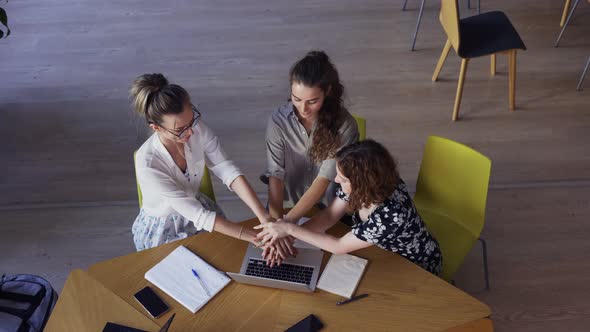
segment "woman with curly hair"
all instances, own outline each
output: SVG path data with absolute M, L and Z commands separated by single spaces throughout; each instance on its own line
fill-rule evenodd
M 442 256 L 439 245 L 424 224 L 416 209 L 404 183 L 399 176 L 394 159 L 382 145 L 372 140 L 367 140 L 344 147 L 336 153 L 337 171 L 335 182 L 339 184 L 337 191 L 337 197 L 328 208 L 321 211 L 302 226 L 282 221 L 264 224 L 254 227 L 262 230 L 256 237 L 267 245 L 272 245 L 276 240 L 286 236 L 291 236 L 336 254 L 342 254 L 375 245 L 383 249 L 395 252 L 417 265 L 438 276 L 442 270 Z M 354 224 L 350 232 L 340 238 L 323 233 L 331 227 L 346 213 L 348 208 L 356 212 L 353 218 Z
M 344 88 L 340 81 L 339 74 L 327 55 L 321 51 L 312 51 L 295 63 L 290 71 L 290 86 L 291 90 L 289 102 L 273 112 L 268 122 L 266 136 L 267 158 L 267 171 L 261 178 L 269 187 L 269 213 L 274 218 L 283 218 L 284 208 L 288 207 L 292 208 L 284 218 L 291 221 L 296 221 L 317 204 L 327 206 L 334 198 L 335 186 L 333 182 L 336 172 L 334 154 L 340 147 L 358 141 L 358 130 L 356 122 L 343 105 Z

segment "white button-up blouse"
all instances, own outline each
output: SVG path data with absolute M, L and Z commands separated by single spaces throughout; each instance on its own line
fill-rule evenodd
M 135 166 L 138 181 L 143 197 L 142 209 L 149 215 L 157 217 L 165 217 L 176 212 L 194 223 L 195 227 L 199 230 L 203 229 L 209 231 L 213 230 L 216 212 L 205 209 L 201 203 L 195 197 L 199 194 L 199 188 L 205 165 L 229 188 L 232 182 L 242 174 L 222 149 L 218 138 L 204 122 L 200 121 L 193 130 L 194 134 L 190 138 L 188 142 L 184 144 L 184 152 L 187 164 L 186 174 L 182 172 L 162 143 L 156 133 L 146 140 L 136 153 Z

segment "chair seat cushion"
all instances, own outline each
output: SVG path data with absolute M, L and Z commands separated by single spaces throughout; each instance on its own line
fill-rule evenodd
M 504 13 L 499 11 L 495 11 L 460 19 L 460 39 L 459 56 L 463 58 L 471 58 L 488 55 L 512 49 L 521 49 L 525 50 L 526 48 L 518 33 Z

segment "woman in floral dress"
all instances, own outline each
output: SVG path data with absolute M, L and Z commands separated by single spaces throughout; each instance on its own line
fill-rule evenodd
M 342 254 L 375 245 L 383 249 L 396 253 L 437 276 L 442 270 L 442 254 L 438 243 L 426 227 L 418 213 L 404 183 L 399 176 L 394 159 L 382 145 L 372 140 L 366 140 L 343 147 L 336 155 L 337 171 L 335 182 L 339 184 L 337 191 L 337 197 L 328 208 L 321 211 L 305 224 L 300 226 L 282 220 L 272 223 L 267 223 L 254 227 L 262 230 L 256 237 L 265 245 L 272 245 L 277 240 L 286 236 L 291 236 L 336 254 Z M 323 233 L 337 222 L 348 211 L 356 211 L 353 217 L 354 224 L 350 232 L 340 238 Z

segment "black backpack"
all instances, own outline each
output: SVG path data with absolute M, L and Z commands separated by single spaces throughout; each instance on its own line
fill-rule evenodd
M 23 274 L 15 275 L 2 275 L 0 282 L 0 332 L 42 332 L 58 297 L 57 294 L 48 281 L 38 276 Z

